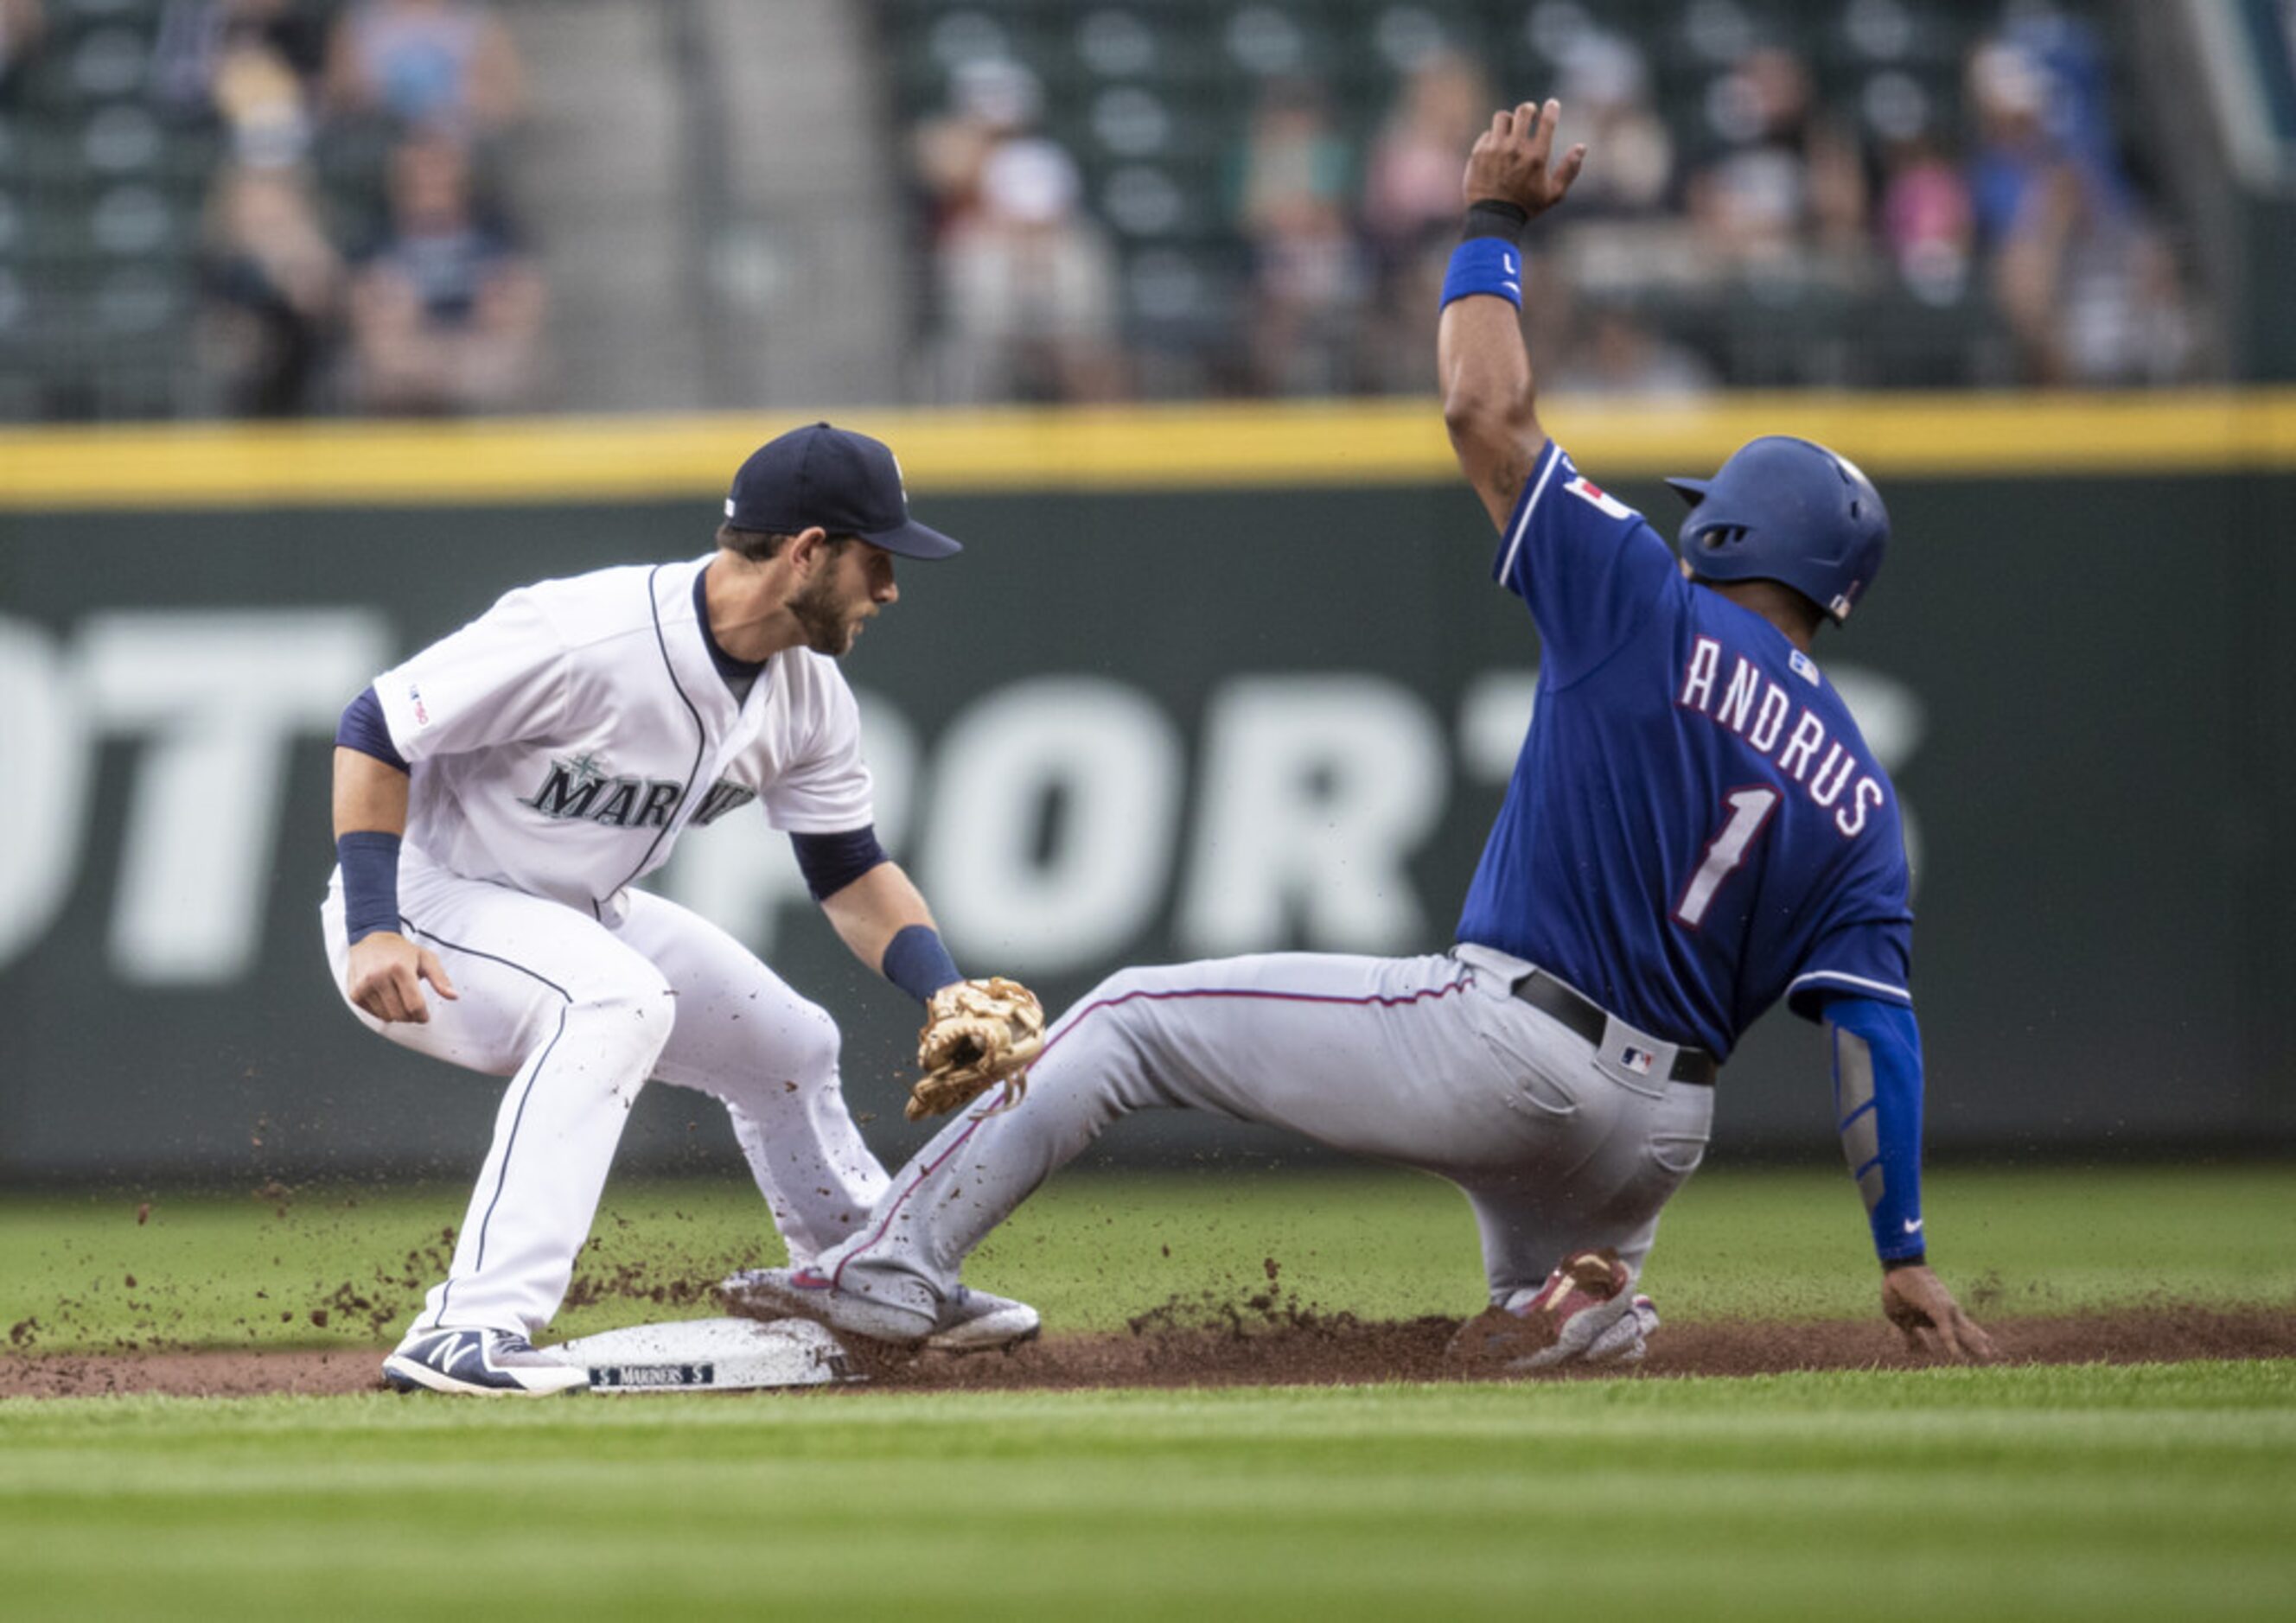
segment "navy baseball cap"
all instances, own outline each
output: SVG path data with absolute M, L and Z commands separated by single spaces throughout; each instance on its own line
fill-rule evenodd
M 897 555 L 920 559 L 944 558 L 963 550 L 959 542 L 910 518 L 900 469 L 890 447 L 875 439 L 823 422 L 783 433 L 752 453 L 737 471 L 725 505 L 726 522 L 741 529 L 790 536 L 817 525 L 833 537 L 856 535 Z

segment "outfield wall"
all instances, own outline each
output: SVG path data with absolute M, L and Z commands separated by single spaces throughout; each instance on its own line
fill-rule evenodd
M 460 1176 L 476 1165 L 497 1089 L 369 1038 L 333 998 L 318 948 L 316 906 L 328 868 L 327 742 L 340 705 L 381 668 L 532 578 L 704 551 L 726 472 L 781 421 L 717 417 L 624 422 L 0 435 L 0 758 L 13 808 L 0 865 L 0 1175 L 12 1180 L 430 1171 Z M 1488 583 L 1488 524 L 1451 471 L 1431 404 L 1356 408 L 850 419 L 896 444 L 920 515 L 969 542 L 960 560 L 904 569 L 902 598 L 849 660 L 881 782 L 880 827 L 932 898 L 962 963 L 1024 974 L 1057 1006 L 1118 964 L 1294 947 L 1390 954 L 1443 947 L 1527 715 L 1538 646 L 1519 605 Z M 2296 394 L 2136 399 L 1735 399 L 1710 411 L 1552 413 L 1586 471 L 1672 527 L 1660 471 L 1702 471 L 1757 429 L 1816 433 L 1866 463 L 1892 505 L 1898 546 L 1866 611 L 1816 650 L 1898 781 L 1918 848 L 1916 985 L 1931 1060 L 1933 1144 L 2025 1155 L 2296 1143 L 2296 1071 L 2282 1027 L 2296 883 L 2282 854 L 2296 827 L 2296 678 L 2277 644 L 2296 613 L 2296 568 L 2279 536 L 2296 494 Z M 805 898 L 782 841 L 750 812 L 690 837 L 660 888 L 719 917 L 846 1025 L 849 1087 L 889 1154 L 917 1142 L 896 1108 L 914 1007 L 852 964 Z M 1720 1146 L 1766 1152 L 1831 1144 L 1822 1048 L 1781 1012 L 1726 1073 Z M 725 1165 L 731 1139 L 708 1101 L 656 1088 L 636 1111 L 629 1165 Z M 1278 1150 L 1273 1137 L 1177 1119 L 1119 1130 L 1111 1154 Z

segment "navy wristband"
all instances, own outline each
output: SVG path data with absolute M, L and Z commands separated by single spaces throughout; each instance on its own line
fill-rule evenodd
M 1521 250 L 1513 243 L 1493 236 L 1478 236 L 1461 242 L 1452 252 L 1439 302 L 1444 307 L 1458 299 L 1477 294 L 1487 294 L 1503 298 L 1520 309 L 1523 302 L 1521 283 Z
M 889 943 L 882 958 L 881 970 L 886 979 L 923 1004 L 942 988 L 963 979 L 937 931 L 928 925 L 914 924 L 900 929 Z
M 340 835 L 336 843 L 342 880 L 348 940 L 353 945 L 372 933 L 400 931 L 397 882 L 401 839 L 398 835 L 379 831 L 357 831 Z

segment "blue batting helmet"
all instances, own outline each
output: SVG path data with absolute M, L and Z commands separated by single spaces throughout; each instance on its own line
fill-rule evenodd
M 1889 517 L 1875 488 L 1855 464 L 1810 440 L 1767 435 L 1751 441 L 1732 455 L 1710 480 L 1668 479 L 1693 505 L 1678 533 L 1679 550 L 1695 577 L 1718 580 L 1767 578 L 1787 585 L 1811 600 L 1839 624 L 1877 576 L 1889 537 Z

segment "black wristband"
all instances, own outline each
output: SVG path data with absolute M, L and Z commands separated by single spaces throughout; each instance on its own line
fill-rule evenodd
M 1882 1265 L 1884 1275 L 1905 1267 L 1926 1266 L 1925 1250 L 1904 1257 L 1884 1259 Z
M 1476 201 L 1467 209 L 1462 226 L 1462 241 L 1485 237 L 1495 237 L 1520 245 L 1521 234 L 1531 217 L 1527 209 L 1504 200 L 1488 199 Z

